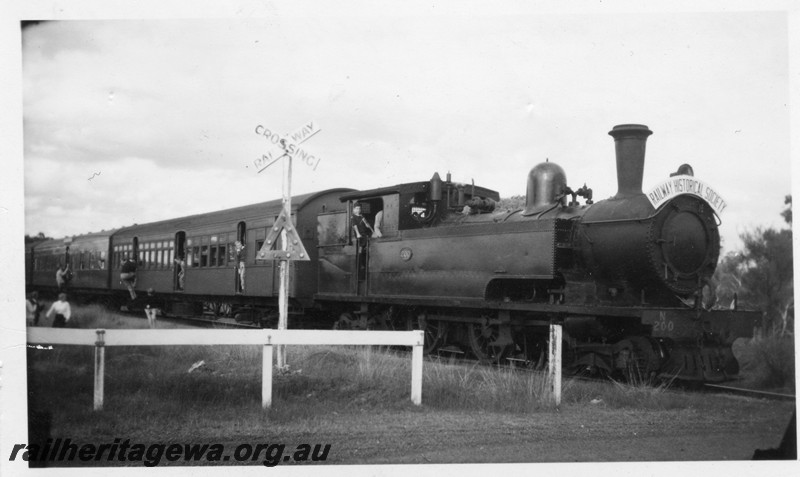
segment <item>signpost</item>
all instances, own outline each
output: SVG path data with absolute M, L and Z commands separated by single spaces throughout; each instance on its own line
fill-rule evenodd
M 269 129 L 260 125 L 255 128 L 256 134 L 263 136 L 272 144 L 272 148 L 254 161 L 258 174 L 282 158 L 285 158 L 283 185 L 283 205 L 282 210 L 266 237 L 264 244 L 258 253 L 257 259 L 280 260 L 279 311 L 278 330 L 285 330 L 288 326 L 289 261 L 294 260 L 309 261 L 308 254 L 292 222 L 291 215 L 291 189 L 292 157 L 298 157 L 315 170 L 321 159 L 300 148 L 299 145 L 310 138 L 321 130 L 315 122 L 310 121 L 291 134 L 281 136 Z M 281 344 L 277 351 L 277 367 L 282 370 L 286 365 L 285 349 Z M 271 251 L 280 233 L 282 246 L 280 251 Z

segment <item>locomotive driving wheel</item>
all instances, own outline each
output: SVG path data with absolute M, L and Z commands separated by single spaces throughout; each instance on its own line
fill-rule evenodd
M 614 367 L 622 373 L 627 382 L 631 384 L 652 383 L 660 366 L 660 359 L 653 345 L 647 337 L 641 336 L 630 336 L 614 344 Z
M 424 338 L 423 353 L 428 354 L 433 353 L 444 344 L 447 330 L 447 324 L 437 320 L 428 320 L 424 313 L 409 312 L 407 316 L 406 325 L 407 330 L 424 330 Z
M 485 322 L 466 324 L 468 341 L 472 352 L 481 362 L 501 362 L 513 348 L 513 344 L 502 344 L 500 325 L 490 325 Z

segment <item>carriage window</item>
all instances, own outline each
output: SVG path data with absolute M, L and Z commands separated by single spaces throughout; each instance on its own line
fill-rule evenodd
M 192 251 L 189 263 L 191 267 L 199 267 L 200 264 L 199 259 L 199 246 L 195 246 L 191 249 Z
M 204 267 L 208 266 L 208 245 L 202 245 L 200 249 L 200 267 Z
M 226 262 L 226 245 L 221 243 L 218 247 L 218 265 L 220 266 L 224 266 Z
M 216 267 L 218 264 L 218 249 L 216 245 L 214 245 L 210 247 L 210 259 L 209 266 Z M 212 237 L 212 242 L 214 241 L 215 237 Z

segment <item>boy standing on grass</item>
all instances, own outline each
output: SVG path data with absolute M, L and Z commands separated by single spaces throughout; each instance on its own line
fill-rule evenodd
M 156 317 L 159 310 L 159 306 L 158 302 L 155 297 L 153 288 L 148 288 L 146 297 L 144 301 L 146 317 L 147 317 L 149 326 L 151 329 L 156 328 Z
M 55 317 L 52 324 L 52 328 L 64 328 L 71 317 L 71 308 L 66 299 L 67 297 L 65 293 L 59 293 L 58 297 L 58 301 L 54 302 L 46 314 L 48 318 L 55 312 Z
M 30 326 L 38 326 L 39 318 L 42 310 L 41 304 L 38 300 L 38 292 L 32 291 L 26 301 L 27 321 Z

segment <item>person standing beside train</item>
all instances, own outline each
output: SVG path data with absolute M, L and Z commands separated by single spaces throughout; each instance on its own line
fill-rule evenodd
M 52 323 L 52 328 L 64 328 L 71 317 L 71 308 L 69 302 L 67 302 L 67 297 L 65 293 L 59 293 L 58 300 L 53 303 L 46 314 L 48 318 L 55 313 L 55 316 Z
M 148 288 L 146 296 L 144 300 L 144 308 L 145 312 L 148 322 L 150 328 L 152 329 L 156 328 L 156 319 L 159 312 L 160 306 L 159 302 L 155 296 L 153 288 Z
M 58 269 L 57 269 L 55 277 L 57 286 L 59 292 L 65 291 L 68 271 L 69 265 L 65 267 L 63 265 L 59 265 Z
M 236 257 L 236 265 L 238 273 L 238 284 L 237 293 L 244 293 L 245 291 L 245 246 L 242 242 L 237 240 L 234 244 L 235 251 Z
M 184 290 L 185 278 L 185 268 L 186 264 L 185 260 L 183 256 L 180 256 L 176 258 L 175 257 L 174 261 L 176 265 L 177 281 L 177 290 Z
M 26 301 L 27 321 L 28 325 L 33 326 L 38 326 L 38 324 L 41 312 L 41 304 L 38 300 L 38 292 L 33 290 L 29 295 Z
M 136 263 L 129 257 L 127 257 L 121 268 L 120 279 L 123 285 L 125 285 L 128 290 L 132 300 L 136 300 L 136 293 L 134 289 L 136 284 Z

